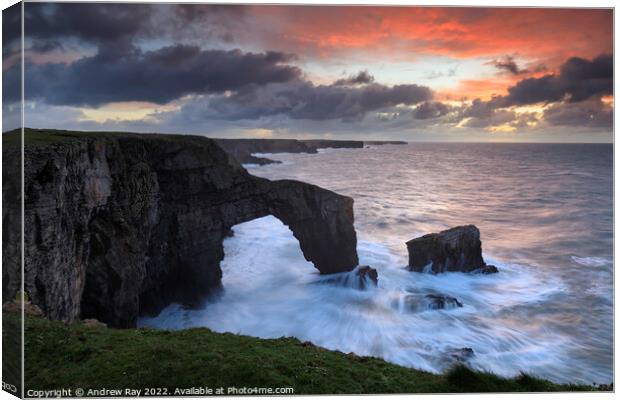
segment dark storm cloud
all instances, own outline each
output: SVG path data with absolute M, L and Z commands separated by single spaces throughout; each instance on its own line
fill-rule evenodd
M 476 128 L 483 128 L 510 123 L 515 120 L 517 114 L 511 110 L 501 109 L 497 109 L 493 103 L 476 99 L 470 105 L 462 107 L 458 112 L 459 114 L 457 120 L 462 120 L 461 126 Z
M 544 111 L 543 118 L 549 124 L 555 126 L 578 126 L 601 127 L 612 128 L 613 124 L 613 108 L 605 105 L 598 99 L 593 99 L 578 103 L 560 103 L 552 105 Z
M 232 17 L 236 19 L 246 15 L 247 5 L 237 4 L 174 4 L 174 11 L 180 20 L 187 21 L 196 21 L 194 20 L 204 21 L 204 19 L 215 15 L 218 19 Z
M 611 126 L 610 121 L 611 116 L 610 107 L 604 107 L 600 100 L 601 96 L 613 94 L 613 57 L 609 55 L 601 55 L 591 60 L 575 57 L 568 59 L 560 68 L 558 73 L 550 74 L 537 78 L 527 78 L 508 88 L 508 94 L 504 96 L 497 96 L 488 101 L 477 99 L 459 111 L 459 119 L 463 121 L 463 125 L 479 127 L 499 124 L 508 122 L 510 115 L 505 109 L 509 107 L 530 105 L 541 103 L 555 103 L 545 111 L 542 119 L 552 125 L 595 126 Z
M 575 57 L 568 60 L 562 65 L 558 74 L 549 74 L 539 78 L 524 79 L 508 89 L 508 95 L 497 100 L 497 104 L 504 106 L 523 105 L 564 100 L 575 102 L 585 100 L 592 96 L 613 94 L 613 57 L 609 55 L 601 55 L 591 60 Z
M 480 99 L 476 99 L 468 106 L 464 107 L 461 111 L 462 112 L 461 116 L 464 118 L 476 118 L 480 119 L 489 118 L 493 116 L 496 109 L 496 104 L 492 101 L 483 101 Z
M 432 102 L 426 101 L 418 106 L 414 111 L 413 115 L 415 119 L 425 119 L 438 118 L 446 114 L 451 111 L 451 107 L 443 103 L 439 102 Z
M 466 127 L 479 128 L 483 128 L 502 125 L 509 124 L 517 119 L 517 114 L 512 111 L 504 109 L 497 110 L 493 110 L 491 114 L 487 116 L 483 117 L 470 117 L 465 121 L 460 125 Z
M 25 32 L 28 50 L 40 53 L 62 48 L 62 42 L 77 42 L 83 45 L 99 47 L 103 45 L 113 43 L 125 47 L 134 46 L 137 39 L 209 39 L 230 42 L 234 31 L 238 30 L 240 25 L 244 23 L 245 6 L 232 6 L 189 4 L 144 4 L 100 3 L 26 3 L 24 13 Z M 19 33 L 5 36 L 5 44 L 19 40 Z M 11 24 L 21 25 L 18 14 L 17 18 L 6 19 Z
M 347 86 L 364 84 L 368 84 L 374 82 L 374 77 L 366 71 L 360 71 L 357 75 L 353 75 L 345 79 L 340 79 L 334 82 L 333 85 L 338 86 Z
M 274 82 L 286 82 L 298 78 L 302 72 L 296 67 L 284 64 L 292 60 L 294 56 L 276 52 L 256 53 L 245 53 L 239 50 L 224 51 L 220 50 L 203 50 L 195 46 L 176 45 L 162 48 L 155 51 L 143 52 L 137 49 L 120 47 L 122 43 L 102 51 L 96 56 L 84 58 L 70 64 L 29 64 L 26 73 L 26 97 L 31 100 L 40 99 L 51 105 L 98 106 L 106 103 L 124 101 L 145 101 L 163 104 L 189 94 L 219 93 L 226 91 L 235 91 L 249 85 L 262 85 Z M 8 71 L 7 80 L 15 71 Z
M 63 43 L 78 43 L 96 47 L 111 43 L 126 47 L 131 46 L 134 40 L 139 37 L 149 37 L 156 34 L 165 24 L 154 25 L 152 15 L 162 8 L 156 5 L 138 4 L 94 3 L 43 3 L 29 2 L 24 4 L 24 16 L 25 50 L 29 52 L 42 53 L 64 48 Z M 21 51 L 21 14 L 16 7 L 17 12 L 4 12 L 3 28 L 8 31 L 3 33 L 3 57 L 8 57 Z
M 8 54 L 12 51 L 14 51 L 13 46 L 17 40 L 19 40 L 21 36 L 21 2 L 7 8 L 2 11 L 2 33 L 3 55 Z
M 71 37 L 91 42 L 112 41 L 132 37 L 138 34 L 148 35 L 151 31 L 150 19 L 156 7 L 145 4 L 84 3 L 29 3 L 25 4 L 24 23 L 28 38 L 46 40 L 50 39 Z
M 403 105 L 413 105 L 432 99 L 432 91 L 427 87 L 416 85 L 397 85 L 391 87 L 375 83 L 363 86 L 315 85 L 310 82 L 300 80 L 286 84 L 274 84 L 259 88 L 250 88 L 241 91 L 231 96 L 220 96 L 208 99 L 200 108 L 204 118 L 209 118 L 233 120 L 240 119 L 257 119 L 268 116 L 283 115 L 293 119 L 318 120 L 332 120 L 337 119 L 347 122 L 361 120 L 368 112 Z

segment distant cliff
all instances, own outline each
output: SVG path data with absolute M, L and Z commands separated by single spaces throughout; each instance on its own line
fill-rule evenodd
M 344 140 L 319 140 L 273 139 L 214 139 L 224 150 L 236 159 L 243 164 L 257 164 L 261 165 L 280 162 L 263 157 L 254 156 L 253 154 L 260 153 L 317 153 L 318 149 L 329 148 L 362 148 L 366 145 L 403 144 L 407 142 L 395 141 L 366 141 Z
M 25 288 L 30 297 L 50 318 L 70 321 L 76 318 L 95 318 L 117 327 L 134 327 L 139 314 L 154 314 L 172 302 L 195 304 L 220 287 L 222 273 L 219 265 L 224 256 L 222 242 L 231 227 L 236 224 L 271 214 L 283 221 L 299 241 L 303 254 L 322 273 L 332 273 L 352 270 L 358 263 L 355 231 L 353 225 L 353 200 L 313 185 L 290 180 L 272 181 L 252 176 L 210 139 L 195 136 L 27 130 L 25 153 Z M 3 134 L 4 183 L 3 194 L 7 206 L 3 208 L 4 241 L 3 246 L 3 301 L 13 298 L 19 287 L 19 203 L 16 191 L 19 186 L 19 171 L 19 134 Z

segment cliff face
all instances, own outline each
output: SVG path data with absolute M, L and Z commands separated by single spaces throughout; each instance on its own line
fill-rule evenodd
M 211 140 L 200 137 L 170 135 L 94 134 L 69 132 L 41 133 L 29 131 L 26 138 L 25 159 L 25 287 L 32 300 L 52 319 L 96 318 L 117 327 L 134 327 L 139 314 L 154 314 L 172 302 L 196 304 L 221 286 L 221 270 L 218 263 L 224 258 L 222 240 L 233 225 L 271 214 L 283 221 L 293 231 L 305 256 L 322 274 L 352 270 L 357 265 L 356 236 L 353 226 L 353 200 L 313 185 L 295 181 L 271 181 L 250 175 Z M 5 299 L 14 297 L 14 289 L 11 285 L 19 271 L 18 265 L 6 265 L 9 291 L 4 293 Z M 4 149 L 4 157 L 14 157 L 20 148 Z M 8 260 L 15 250 L 2 245 Z

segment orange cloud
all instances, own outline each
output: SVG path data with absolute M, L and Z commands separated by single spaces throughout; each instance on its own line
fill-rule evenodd
M 421 54 L 443 55 L 458 58 L 476 57 L 518 53 L 524 57 L 542 60 L 556 64 L 571 56 L 592 57 L 604 52 L 612 52 L 613 14 L 611 9 L 510 8 L 365 7 L 255 6 L 249 10 L 257 20 L 269 19 L 271 28 L 262 31 L 263 37 L 271 46 L 276 45 L 299 54 L 309 53 L 313 55 L 336 56 L 343 52 L 363 50 L 374 56 L 382 53 L 407 52 L 409 57 L 413 58 Z

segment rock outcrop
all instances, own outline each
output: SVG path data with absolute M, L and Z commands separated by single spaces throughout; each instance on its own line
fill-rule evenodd
M 457 299 L 453 297 L 442 295 L 433 294 L 425 295 L 425 298 L 428 302 L 428 308 L 433 310 L 442 309 L 450 309 L 459 307 L 463 307 L 463 304 Z
M 357 275 L 359 279 L 359 285 L 360 289 L 364 290 L 369 286 L 373 287 L 377 287 L 378 283 L 378 275 L 377 270 L 368 266 L 360 266 L 356 271 Z
M 326 284 L 356 289 L 359 290 L 366 290 L 370 288 L 378 286 L 378 275 L 377 270 L 369 266 L 360 266 L 349 272 L 335 274 L 331 276 L 319 278 L 315 283 L 322 284 Z
M 425 295 L 415 294 L 409 294 L 397 300 L 393 303 L 394 307 L 403 312 L 409 313 L 410 312 L 416 313 L 431 310 L 445 310 L 459 308 L 463 307 L 463 304 L 457 299 L 453 297 L 440 294 L 429 294 Z
M 437 233 L 428 234 L 411 240 L 406 243 L 409 255 L 409 269 L 413 271 L 437 273 L 448 272 L 471 272 L 490 273 L 497 272 L 497 267 L 485 264 L 482 255 L 479 229 L 473 225 L 466 225 L 453 228 Z
M 272 160 L 268 158 L 254 156 L 255 153 L 317 153 L 318 149 L 323 148 L 362 148 L 365 142 L 359 141 L 323 140 L 271 139 L 214 139 L 224 150 L 242 164 L 255 164 L 262 165 L 274 163 L 280 163 L 280 161 Z
M 255 164 L 262 165 L 281 162 L 279 161 L 253 155 L 256 153 L 317 153 L 319 149 L 328 148 L 363 148 L 365 144 L 379 145 L 390 144 L 406 144 L 406 142 L 396 141 L 368 141 L 342 140 L 317 140 L 275 139 L 214 139 L 224 150 L 242 164 Z
M 272 181 L 252 176 L 210 139 L 192 136 L 26 130 L 25 167 L 25 288 L 32 301 L 50 318 L 69 321 L 76 319 L 95 318 L 113 327 L 134 327 L 139 314 L 153 315 L 172 302 L 197 304 L 220 288 L 222 272 L 219 265 L 224 256 L 222 241 L 234 225 L 267 215 L 274 215 L 289 227 L 299 242 L 304 256 L 323 274 L 351 271 L 357 266 L 356 235 L 353 225 L 353 200 L 313 185 L 290 180 Z M 3 208 L 4 237 L 3 254 L 4 298 L 13 298 L 19 286 L 19 223 L 15 209 Z M 7 192 L 19 188 L 19 174 L 6 175 L 3 196 L 13 208 L 17 206 L 16 192 Z M 4 146 L 3 155 L 4 160 L 19 160 L 20 146 Z M 4 134 L 5 140 L 18 133 Z

